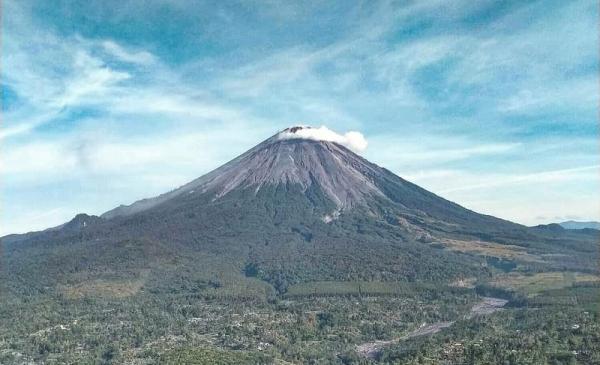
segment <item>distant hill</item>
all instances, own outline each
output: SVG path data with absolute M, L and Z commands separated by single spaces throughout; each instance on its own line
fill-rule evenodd
M 600 222 L 592 221 L 581 222 L 577 221 L 570 220 L 565 222 L 557 223 L 561 226 L 566 229 L 593 229 L 600 230 Z

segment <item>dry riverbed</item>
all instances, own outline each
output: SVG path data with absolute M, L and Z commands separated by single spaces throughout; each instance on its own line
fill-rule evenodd
M 437 322 L 428 325 L 424 323 L 418 328 L 401 337 L 395 339 L 384 341 L 375 341 L 357 345 L 356 350 L 358 354 L 368 359 L 375 360 L 381 352 L 383 348 L 392 344 L 397 343 L 410 338 L 434 334 L 454 324 L 455 321 L 449 321 L 445 322 Z M 506 305 L 508 301 L 504 299 L 489 297 L 484 297 L 481 302 L 475 304 L 464 318 L 469 319 L 479 315 L 487 315 L 502 309 Z

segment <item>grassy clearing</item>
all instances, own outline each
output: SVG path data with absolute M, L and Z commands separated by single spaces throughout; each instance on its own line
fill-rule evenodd
M 70 299 L 79 299 L 87 297 L 125 298 L 132 296 L 139 292 L 143 285 L 143 281 L 139 280 L 129 281 L 93 280 L 95 281 L 89 281 L 70 286 L 62 286 L 61 291 Z
M 581 308 L 591 312 L 597 313 L 600 309 L 600 303 L 598 299 L 600 296 L 600 286 L 598 286 L 598 280 L 595 283 L 585 284 L 590 286 L 580 286 L 549 290 L 529 298 L 530 305 L 537 306 L 564 306 Z
M 302 296 L 325 296 L 348 295 L 396 295 L 403 293 L 414 292 L 414 286 L 406 283 L 388 282 L 360 282 L 356 281 L 348 282 L 326 281 L 316 282 L 303 283 L 291 286 L 286 294 L 287 297 Z
M 600 282 L 600 276 L 574 272 L 545 272 L 532 275 L 525 275 L 517 273 L 512 273 L 498 276 L 489 283 L 495 286 L 513 290 L 530 295 L 534 295 L 543 291 L 569 287 L 576 283 L 593 282 Z
M 425 292 L 440 293 L 448 291 L 464 292 L 466 289 L 430 283 L 383 282 L 347 281 L 349 282 L 337 281 L 320 281 L 316 282 L 301 283 L 291 286 L 285 295 L 287 297 L 324 296 L 416 296 Z
M 211 287 L 207 288 L 200 292 L 201 296 L 207 299 L 227 299 L 250 300 L 265 300 L 269 297 L 274 295 L 274 288 L 265 282 L 255 278 L 248 278 L 241 276 L 234 277 L 227 277 L 221 280 L 221 286 L 215 288 Z
M 527 261 L 532 262 L 543 262 L 544 260 L 538 255 L 530 254 L 522 247 L 511 245 L 506 245 L 490 242 L 472 240 L 468 241 L 449 239 L 445 239 L 440 241 L 448 250 L 472 253 L 483 256 L 491 256 L 503 259 Z

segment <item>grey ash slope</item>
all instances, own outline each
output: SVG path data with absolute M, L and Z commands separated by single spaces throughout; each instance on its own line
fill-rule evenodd
M 302 139 L 280 139 L 280 132 L 230 162 L 203 176 L 175 190 L 152 199 L 145 199 L 128 206 L 121 206 L 102 215 L 103 218 L 112 218 L 118 216 L 125 216 L 151 208 L 183 194 L 204 193 L 212 194 L 216 200 L 236 189 L 252 188 L 257 192 L 264 186 L 282 184 L 298 184 L 304 191 L 314 184 L 319 186 L 339 208 L 348 208 L 357 204 L 364 204 L 370 197 L 382 194 L 369 177 L 376 174 L 379 168 L 369 163 L 347 149 L 335 143 Z
M 235 190 L 249 190 L 256 193 L 269 186 L 294 185 L 303 193 L 313 187 L 321 191 L 335 207 L 333 213 L 337 214 L 357 208 L 368 208 L 373 214 L 378 214 L 377 210 L 395 209 L 423 223 L 429 220 L 433 223 L 468 225 L 479 224 L 487 224 L 488 228 L 499 226 L 499 228 L 523 230 L 524 227 L 492 217 L 478 214 L 427 191 L 366 160 L 343 146 L 332 142 L 288 137 L 302 127 L 293 127 L 276 134 L 233 160 L 205 175 L 175 190 L 154 198 L 141 200 L 128 206 L 121 206 L 105 213 L 101 216 L 107 219 L 132 215 L 170 202 L 179 201 L 187 195 L 204 194 L 217 201 Z
M 224 290 L 238 290 L 239 286 L 256 287 L 256 280 L 282 294 L 295 283 L 330 280 L 364 280 L 449 282 L 462 277 L 489 277 L 494 269 L 488 265 L 489 255 L 501 254 L 496 259 L 514 261 L 526 270 L 573 269 L 580 271 L 595 271 L 597 235 L 587 233 L 577 234 L 530 228 L 471 211 L 423 189 L 368 161 L 339 144 L 302 138 L 293 138 L 293 130 L 287 130 L 284 138 L 277 134 L 219 168 L 169 193 L 109 211 L 100 218 L 82 215 L 56 229 L 26 235 L 4 238 L 6 269 L 12 283 L 27 283 L 28 290 L 53 290 L 106 276 L 108 280 L 137 280 L 143 276 L 145 289 L 156 293 L 183 290 L 180 281 L 209 282 L 217 276 Z

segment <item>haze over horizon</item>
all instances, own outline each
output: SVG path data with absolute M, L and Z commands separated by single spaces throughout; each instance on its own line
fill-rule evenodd
M 340 134 L 358 130 L 366 139 L 361 155 L 402 177 L 470 209 L 528 225 L 573 220 L 600 220 L 600 169 L 598 115 L 598 6 L 592 1 L 501 2 L 426 1 L 391 4 L 387 2 L 299 4 L 267 2 L 209 5 L 197 1 L 147 2 L 136 0 L 75 3 L 68 1 L 44 2 L 7 0 L 2 3 L 2 123 L 0 127 L 0 235 L 37 230 L 61 224 L 80 212 L 100 214 L 122 204 L 164 193 L 214 169 L 282 129 L 297 124 L 325 126 Z

